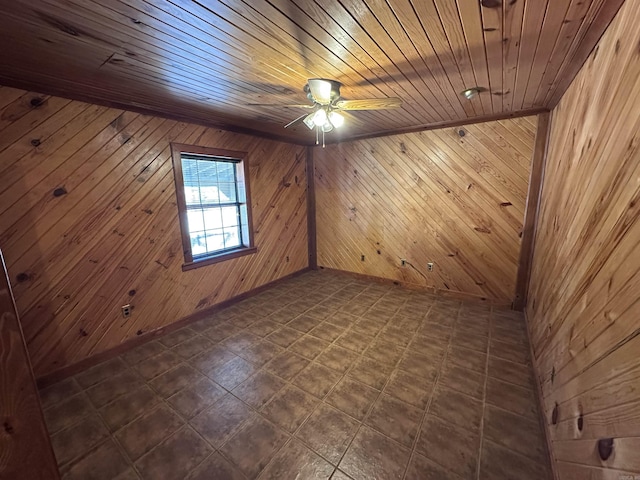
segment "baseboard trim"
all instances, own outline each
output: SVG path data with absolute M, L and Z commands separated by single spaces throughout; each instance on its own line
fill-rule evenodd
M 303 274 L 311 270 L 308 266 L 302 269 L 267 283 L 216 304 L 193 313 L 165 326 L 152 330 L 141 335 L 127 340 L 119 345 L 93 355 L 73 364 L 66 366 L 37 378 L 37 386 L 41 389 L 67 378 L 98 364 L 120 355 L 134 348 L 168 334 L 211 315 L 216 312 L 262 292 L 279 284 Z
M 539 419 L 545 437 L 545 441 L 547 448 L 547 461 L 551 471 L 552 476 L 554 480 L 561 480 L 557 471 L 555 460 L 551 446 L 551 437 L 549 429 L 550 427 L 546 419 L 545 414 L 542 390 L 541 376 L 539 374 L 538 366 L 535 360 L 534 353 L 530 324 L 527 314 L 526 307 L 523 312 L 524 314 L 530 351 L 530 357 L 535 379 L 534 381 L 537 395 L 538 405 L 540 414 Z
M 325 270 L 334 273 L 349 276 L 360 279 L 372 281 L 387 285 L 394 285 L 413 290 L 426 292 L 446 298 L 452 298 L 487 305 L 501 309 L 512 310 L 512 302 L 510 301 L 493 299 L 459 291 L 440 289 L 423 285 L 392 279 L 365 274 L 322 266 L 318 266 L 318 270 Z

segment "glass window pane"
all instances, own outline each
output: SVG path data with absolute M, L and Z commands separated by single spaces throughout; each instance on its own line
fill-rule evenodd
M 227 227 L 232 227 L 238 225 L 238 207 L 234 206 L 230 206 L 221 208 L 222 214 L 222 226 Z
M 218 229 L 216 230 L 206 231 L 206 238 L 207 252 L 209 253 L 224 249 L 224 234 L 222 229 Z
M 241 246 L 238 226 L 234 228 L 225 228 L 224 231 L 225 248 L 233 248 Z
M 221 212 L 221 207 L 213 207 L 204 209 L 203 208 L 204 224 L 206 230 L 211 230 L 218 229 L 223 227 Z
M 197 232 L 190 232 L 191 248 L 192 254 L 194 257 L 199 255 L 206 254 L 207 252 L 205 236 L 204 232 L 201 231 Z
M 204 230 L 205 228 L 202 210 L 198 209 L 187 209 L 187 215 L 189 231 L 192 232 Z
M 220 197 L 220 202 L 223 203 L 227 202 L 228 203 L 236 201 L 236 187 L 234 183 L 219 183 Z
M 219 182 L 235 183 L 235 164 L 230 162 L 218 162 L 218 172 Z
M 242 204 L 240 207 L 240 220 L 242 232 L 242 241 L 245 246 L 249 246 L 250 243 L 249 240 L 248 217 L 247 206 Z

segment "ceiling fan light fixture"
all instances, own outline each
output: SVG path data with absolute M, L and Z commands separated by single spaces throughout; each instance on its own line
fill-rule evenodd
M 315 112 L 312 112 L 305 117 L 303 121 L 306 126 L 311 130 L 312 130 L 316 127 L 314 120 Z
M 480 88 L 476 87 L 472 87 L 467 89 L 462 92 L 461 91 L 461 95 L 465 97 L 468 100 L 470 100 L 477 96 L 480 92 Z
M 319 108 L 313 115 L 313 121 L 316 126 L 321 126 L 327 123 L 327 113 L 325 109 L 323 108 Z
M 337 112 L 333 111 L 332 111 L 328 114 L 328 118 L 331 124 L 336 128 L 340 128 L 344 123 L 344 116 Z

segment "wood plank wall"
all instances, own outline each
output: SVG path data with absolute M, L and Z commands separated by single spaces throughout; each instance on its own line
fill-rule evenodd
M 0 245 L 4 251 L 35 373 L 39 377 L 121 344 L 125 340 L 164 326 L 193 313 L 308 266 L 306 204 L 305 147 L 263 139 L 0 86 Z M 183 259 L 169 141 L 249 152 L 256 254 L 182 273 Z M 133 314 L 126 320 L 121 317 L 121 305 L 132 304 Z
M 513 300 L 523 219 L 537 118 L 525 117 L 351 142 L 315 149 L 316 206 L 318 247 L 318 264 L 322 266 L 395 280 L 403 283 L 490 299 L 508 305 Z M 432 272 L 427 271 L 427 262 L 436 264 Z M 408 262 L 405 266 L 400 265 L 403 258 Z
M 640 31 L 640 10 L 637 2 L 627 1 L 552 115 L 552 126 L 535 248 L 527 314 L 536 364 L 542 388 L 544 410 L 557 477 L 562 480 L 585 480 L 636 478 L 640 472 Z M 607 460 L 602 460 L 598 448 L 599 441 L 605 444 L 613 437 L 613 452 Z M 554 409 L 558 422 L 553 424 Z
M 39 397 L 14 302 L 2 255 L 0 251 L 0 416 L 3 425 L 0 431 L 0 479 L 60 479 L 57 466 L 42 412 Z

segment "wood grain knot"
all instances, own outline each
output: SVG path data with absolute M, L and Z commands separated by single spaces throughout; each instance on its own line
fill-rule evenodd
M 498 8 L 502 6 L 502 1 L 500 0 L 481 0 L 481 5 L 486 8 Z
M 581 413 L 578 418 L 577 421 L 577 427 L 579 431 L 582 431 L 583 429 L 584 420 L 583 418 L 583 414 Z
M 611 438 L 598 439 L 598 452 L 601 459 L 605 461 L 610 457 L 613 452 L 614 444 L 614 440 L 615 439 Z
M 31 143 L 32 146 L 37 147 L 41 145 L 41 143 L 40 139 L 32 139 L 30 143 Z
M 552 412 L 552 419 L 551 417 L 552 423 L 553 425 L 557 425 L 558 421 L 559 411 L 559 407 L 557 403 L 556 403 Z
M 460 137 L 464 137 L 466 134 L 465 130 L 461 129 L 457 132 Z
M 22 272 L 18 274 L 17 273 L 16 279 L 18 283 L 20 283 L 28 281 L 30 278 L 29 274 Z
M 3 425 L 4 427 L 5 432 L 11 435 L 12 434 L 14 433 L 14 429 L 12 425 L 7 421 L 5 421 Z
M 137 293 L 135 289 L 133 289 L 129 291 L 128 294 L 129 296 L 133 296 Z
M 68 193 L 66 189 L 63 187 L 57 187 L 53 192 L 53 196 L 55 197 L 59 197 L 64 195 Z
M 39 97 L 35 97 L 30 100 L 30 105 L 33 107 L 39 107 L 45 103 L 45 101 L 43 98 Z

